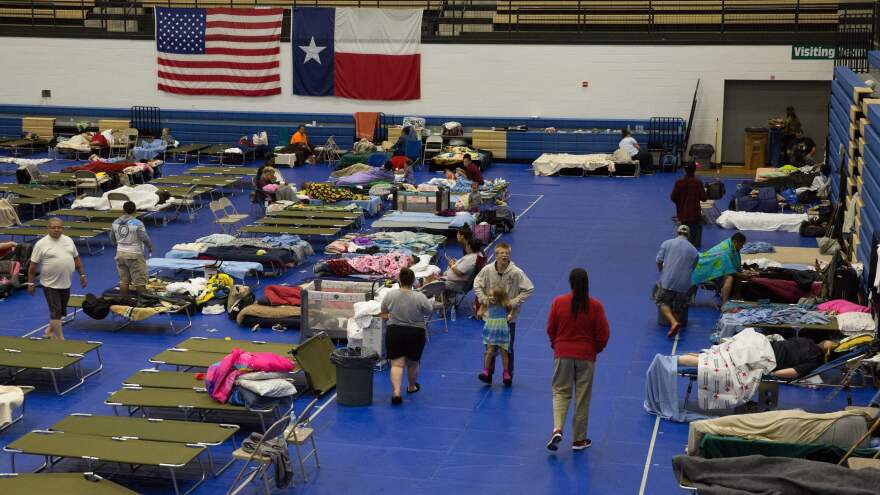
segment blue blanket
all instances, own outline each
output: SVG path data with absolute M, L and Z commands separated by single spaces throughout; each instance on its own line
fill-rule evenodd
M 166 144 L 161 140 L 154 140 L 150 141 L 142 141 L 140 146 L 133 148 L 132 153 L 133 156 L 136 161 L 146 161 L 154 159 L 166 150 Z
M 665 419 L 677 422 L 687 422 L 709 418 L 707 416 L 684 409 L 679 400 L 677 370 L 677 357 L 657 354 L 647 370 L 646 377 L 646 397 L 644 405 L 646 411 Z
M 171 258 L 148 258 L 147 263 L 148 269 L 156 270 L 161 269 L 167 269 L 200 270 L 206 266 L 213 265 L 217 262 L 213 260 L 179 259 Z M 263 264 L 255 262 L 223 261 L 218 270 L 231 276 L 243 280 L 250 271 L 263 272 Z

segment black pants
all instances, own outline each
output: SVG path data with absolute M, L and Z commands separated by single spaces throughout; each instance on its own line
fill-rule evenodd
M 509 371 L 512 375 L 514 371 L 514 344 L 515 340 L 516 326 L 515 322 L 509 322 L 508 326 L 510 334 L 510 340 L 508 348 L 509 362 Z M 495 360 L 493 360 L 490 369 L 490 374 L 493 374 L 495 370 Z
M 651 172 L 654 170 L 653 159 L 653 155 L 648 151 L 644 150 L 640 150 L 636 155 L 632 156 L 632 159 L 639 161 L 640 171 L 645 172 Z
M 683 224 L 688 226 L 690 230 L 689 239 L 693 246 L 699 250 L 701 250 L 701 244 L 703 224 L 701 220 L 697 222 L 688 222 Z

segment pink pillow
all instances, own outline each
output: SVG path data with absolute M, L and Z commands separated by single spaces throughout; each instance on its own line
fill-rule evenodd
M 275 193 L 277 190 L 279 186 L 276 184 L 267 184 L 261 189 L 265 192 L 271 193 Z
M 836 299 L 819 304 L 816 308 L 822 311 L 832 311 L 839 314 L 855 312 L 864 313 L 870 313 L 870 308 L 842 299 Z

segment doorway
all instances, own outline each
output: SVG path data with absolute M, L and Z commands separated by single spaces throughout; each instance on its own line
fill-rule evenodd
M 785 116 L 785 107 L 793 105 L 802 123 L 805 135 L 813 139 L 817 145 L 816 159 L 821 161 L 825 151 L 825 142 L 828 130 L 828 106 L 830 101 L 831 81 L 777 81 L 725 80 L 722 143 L 722 162 L 729 164 L 742 164 L 744 160 L 744 137 L 746 127 L 766 127 L 768 118 Z

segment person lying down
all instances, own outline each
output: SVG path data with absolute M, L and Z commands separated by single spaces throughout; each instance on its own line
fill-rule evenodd
M 842 411 L 826 413 L 810 413 L 799 409 L 734 415 L 690 422 L 689 429 L 687 453 L 692 456 L 699 454 L 700 445 L 704 436 L 708 434 L 719 436 L 734 437 L 757 441 L 765 441 L 795 444 L 827 444 L 847 449 L 861 440 L 859 447 L 867 446 L 870 440 L 863 436 L 875 416 L 866 408 L 849 408 Z
M 678 366 L 698 367 L 698 401 L 701 408 L 707 410 L 732 408 L 747 402 L 754 395 L 763 376 L 768 374 L 783 380 L 792 380 L 805 376 L 825 362 L 825 357 L 837 344 L 828 339 L 818 343 L 806 338 L 795 338 L 781 341 L 776 335 L 769 337 L 747 328 L 728 341 L 710 348 L 698 354 L 686 354 L 678 357 Z

